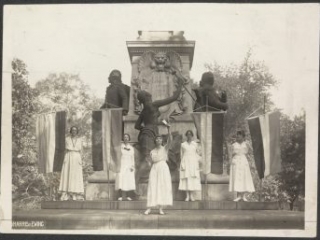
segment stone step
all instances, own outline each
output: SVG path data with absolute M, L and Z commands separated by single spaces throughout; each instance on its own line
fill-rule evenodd
M 278 202 L 244 202 L 222 201 L 196 201 L 192 202 L 178 201 L 174 201 L 172 206 L 165 207 L 168 209 L 179 210 L 278 210 L 279 206 Z M 45 201 L 41 203 L 41 208 L 44 209 L 94 209 L 117 210 L 141 210 L 146 209 L 146 201 L 107 201 L 97 200 L 95 201 Z
M 24 222 L 39 221 L 43 222 L 43 229 L 54 230 L 99 230 L 99 234 L 111 233 L 103 230 L 120 229 L 135 230 L 141 229 L 141 233 L 145 233 L 142 229 L 174 229 L 176 234 L 176 229 L 248 229 L 252 230 L 257 229 L 304 229 L 304 212 L 285 211 L 273 210 L 242 210 L 244 211 L 233 210 L 165 210 L 166 215 L 159 215 L 156 210 L 146 217 L 141 210 L 104 210 L 98 209 L 94 210 L 90 209 L 83 210 L 75 209 L 43 209 L 36 210 L 13 212 L 13 221 L 20 221 Z M 206 235 L 211 234 L 215 234 L 215 232 L 202 232 Z M 134 234 L 139 234 L 136 230 Z

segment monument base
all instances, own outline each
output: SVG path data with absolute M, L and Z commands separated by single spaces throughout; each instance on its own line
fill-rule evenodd
M 230 201 L 234 199 L 234 193 L 228 191 L 228 184 L 202 184 L 202 191 L 196 191 L 194 195 L 195 200 L 202 200 L 223 201 Z M 86 200 L 116 200 L 120 197 L 119 192 L 115 190 L 115 184 L 113 183 L 107 184 L 109 183 L 89 183 L 86 188 Z M 185 192 L 178 190 L 178 183 L 172 183 L 173 195 L 173 199 L 176 201 L 183 201 L 185 198 Z M 147 193 L 148 183 L 141 183 L 138 187 L 138 191 L 140 195 L 138 200 L 147 200 Z
M 85 192 L 86 200 L 117 200 L 119 196 L 119 192 L 115 190 L 115 173 L 111 172 L 101 171 L 97 171 L 88 177 L 88 181 Z M 235 195 L 233 192 L 229 192 L 229 175 L 224 175 L 208 174 L 205 182 L 205 176 L 201 173 L 201 180 L 202 190 L 194 193 L 195 200 L 227 201 L 235 199 Z M 173 171 L 175 172 L 171 172 L 172 178 L 172 183 L 173 201 L 181 201 L 185 199 L 185 192 L 178 189 L 179 185 L 179 180 L 178 171 Z M 147 179 L 142 179 L 141 183 L 138 186 L 137 192 L 140 193 L 139 200 L 147 200 L 147 188 L 148 186 Z

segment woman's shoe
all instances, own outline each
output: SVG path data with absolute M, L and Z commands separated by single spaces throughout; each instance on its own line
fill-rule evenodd
M 120 198 L 119 196 L 118 201 L 122 201 L 123 200 L 121 196 Z
M 60 199 L 61 201 L 65 201 L 68 200 L 68 197 L 66 193 L 63 193 Z
M 241 197 L 239 197 L 233 200 L 233 201 L 237 202 L 241 200 Z
M 72 195 L 72 200 L 77 200 L 77 196 L 76 195 Z
M 79 196 L 78 195 L 77 200 L 82 201 L 84 201 L 84 197 L 83 196 Z
M 161 215 L 165 215 L 165 214 L 162 209 L 159 209 L 159 214 Z
M 147 209 L 144 213 L 144 215 L 149 215 L 151 211 L 151 209 Z
M 189 201 L 190 200 L 188 196 L 185 200 L 185 201 Z
M 243 201 L 248 202 L 248 200 L 244 195 L 243 200 Z
M 129 197 L 127 197 L 128 202 L 129 201 L 131 201 L 133 200 Z

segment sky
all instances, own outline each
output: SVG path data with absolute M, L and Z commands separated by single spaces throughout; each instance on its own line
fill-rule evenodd
M 196 41 L 193 65 L 189 76 L 197 82 L 205 70 L 204 64 L 215 62 L 222 66 L 226 66 L 232 63 L 241 64 L 248 50 L 252 50 L 254 60 L 263 61 L 273 75 L 279 82 L 278 88 L 273 90 L 273 102 L 287 114 L 291 116 L 301 113 L 301 108 L 308 110 L 311 104 L 313 108 L 318 102 L 319 56 L 319 4 L 185 4 L 174 4 L 113 4 L 17 5 L 13 6 L 8 5 L 4 7 L 3 66 L 4 76 L 11 73 L 11 62 L 13 58 L 19 58 L 27 64 L 29 73 L 29 81 L 32 86 L 38 81 L 45 78 L 50 72 L 60 72 L 77 73 L 85 83 L 89 85 L 97 97 L 104 98 L 108 75 L 112 69 L 119 69 L 122 73 L 124 83 L 130 84 L 131 74 L 131 66 L 127 48 L 126 41 L 136 40 L 138 36 L 138 30 L 153 31 L 167 30 L 184 31 L 185 39 Z

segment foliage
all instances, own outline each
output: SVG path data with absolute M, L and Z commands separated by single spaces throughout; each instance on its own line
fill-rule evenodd
M 218 91 L 224 90 L 227 92 L 229 108 L 225 117 L 225 137 L 226 143 L 229 147 L 235 141 L 235 134 L 238 129 L 244 129 L 248 134 L 249 132 L 246 118 L 253 113 L 253 117 L 268 111 L 275 107 L 271 100 L 270 88 L 276 85 L 277 82 L 267 68 L 262 62 L 253 61 L 250 50 L 241 65 L 231 65 L 223 67 L 216 64 L 206 64 L 206 68 L 214 73 L 215 79 L 215 86 Z M 256 170 L 252 150 L 248 155 L 248 160 L 255 186 L 256 192 L 249 194 L 248 198 L 253 201 L 257 201 L 261 198 L 262 201 L 288 201 L 293 209 L 293 202 L 298 198 L 303 199 L 304 195 L 305 178 L 305 127 L 304 116 L 297 117 L 293 120 L 281 113 L 281 153 L 283 170 L 279 175 L 269 176 L 263 179 L 261 184 Z M 228 147 L 224 147 L 224 153 L 225 157 L 224 166 L 224 171 L 228 173 L 230 166 L 230 149 L 228 152 Z M 250 145 L 252 146 L 250 137 L 246 137 Z
M 303 199 L 305 192 L 305 115 L 300 115 L 302 116 L 297 116 L 292 120 L 285 116 L 281 120 L 282 124 L 281 133 L 281 149 L 282 167 L 282 171 L 279 175 L 280 185 L 280 189 L 284 192 L 285 198 L 290 204 L 290 209 L 292 209 L 294 204 L 295 200 L 302 197 Z
M 231 65 L 224 67 L 220 66 L 217 64 L 206 64 L 206 68 L 214 73 L 215 81 L 215 85 L 218 90 L 224 90 L 227 92 L 229 108 L 225 117 L 225 135 L 228 140 L 233 137 L 237 129 L 247 129 L 246 118 L 247 117 L 256 110 L 260 108 L 260 110 L 255 113 L 262 113 L 265 105 L 265 112 L 270 110 L 273 104 L 270 98 L 271 96 L 269 89 L 277 83 L 273 76 L 268 69 L 263 63 L 252 60 L 251 53 L 249 50 L 243 62 L 240 66 L 235 65 Z
M 37 112 L 37 107 L 36 100 L 37 96 L 36 92 L 32 89 L 28 83 L 28 72 L 26 68 L 27 67 L 24 62 L 18 59 L 14 59 L 12 62 L 13 75 L 12 73 L 12 194 L 13 202 L 19 201 L 27 204 L 40 196 L 44 196 L 46 189 L 46 182 L 43 175 L 39 174 L 36 163 L 35 130 L 33 115 Z
M 68 115 L 67 123 L 68 127 L 75 125 L 80 128 L 80 133 L 83 137 L 84 143 L 83 166 L 85 179 L 92 171 L 91 148 L 91 121 L 90 123 L 91 110 L 98 109 L 102 101 L 91 94 L 89 87 L 82 82 L 78 75 L 64 73 L 56 74 L 49 74 L 47 78 L 38 82 L 33 89 L 28 83 L 28 73 L 26 64 L 22 61 L 18 59 L 14 59 L 12 63 L 12 67 L 14 71 L 12 75 L 12 93 L 13 113 L 12 117 L 13 129 L 13 161 L 12 168 L 13 174 L 12 185 L 14 208 L 39 208 L 40 201 L 57 196 L 57 190 L 60 180 L 60 173 L 52 173 L 44 175 L 38 173 L 38 166 L 35 131 L 36 114 L 63 110 L 67 111 Z
M 44 79 L 36 83 L 35 89 L 39 94 L 38 98 L 43 107 L 43 112 L 51 111 L 53 110 L 58 111 L 62 110 L 67 111 L 68 120 L 68 127 L 77 126 L 80 128 L 80 133 L 84 138 L 86 145 L 89 145 L 91 140 L 91 111 L 99 108 L 103 100 L 97 98 L 91 93 L 88 85 L 84 84 L 78 75 L 63 73 L 58 74 L 54 73 L 55 74 L 50 74 Z

